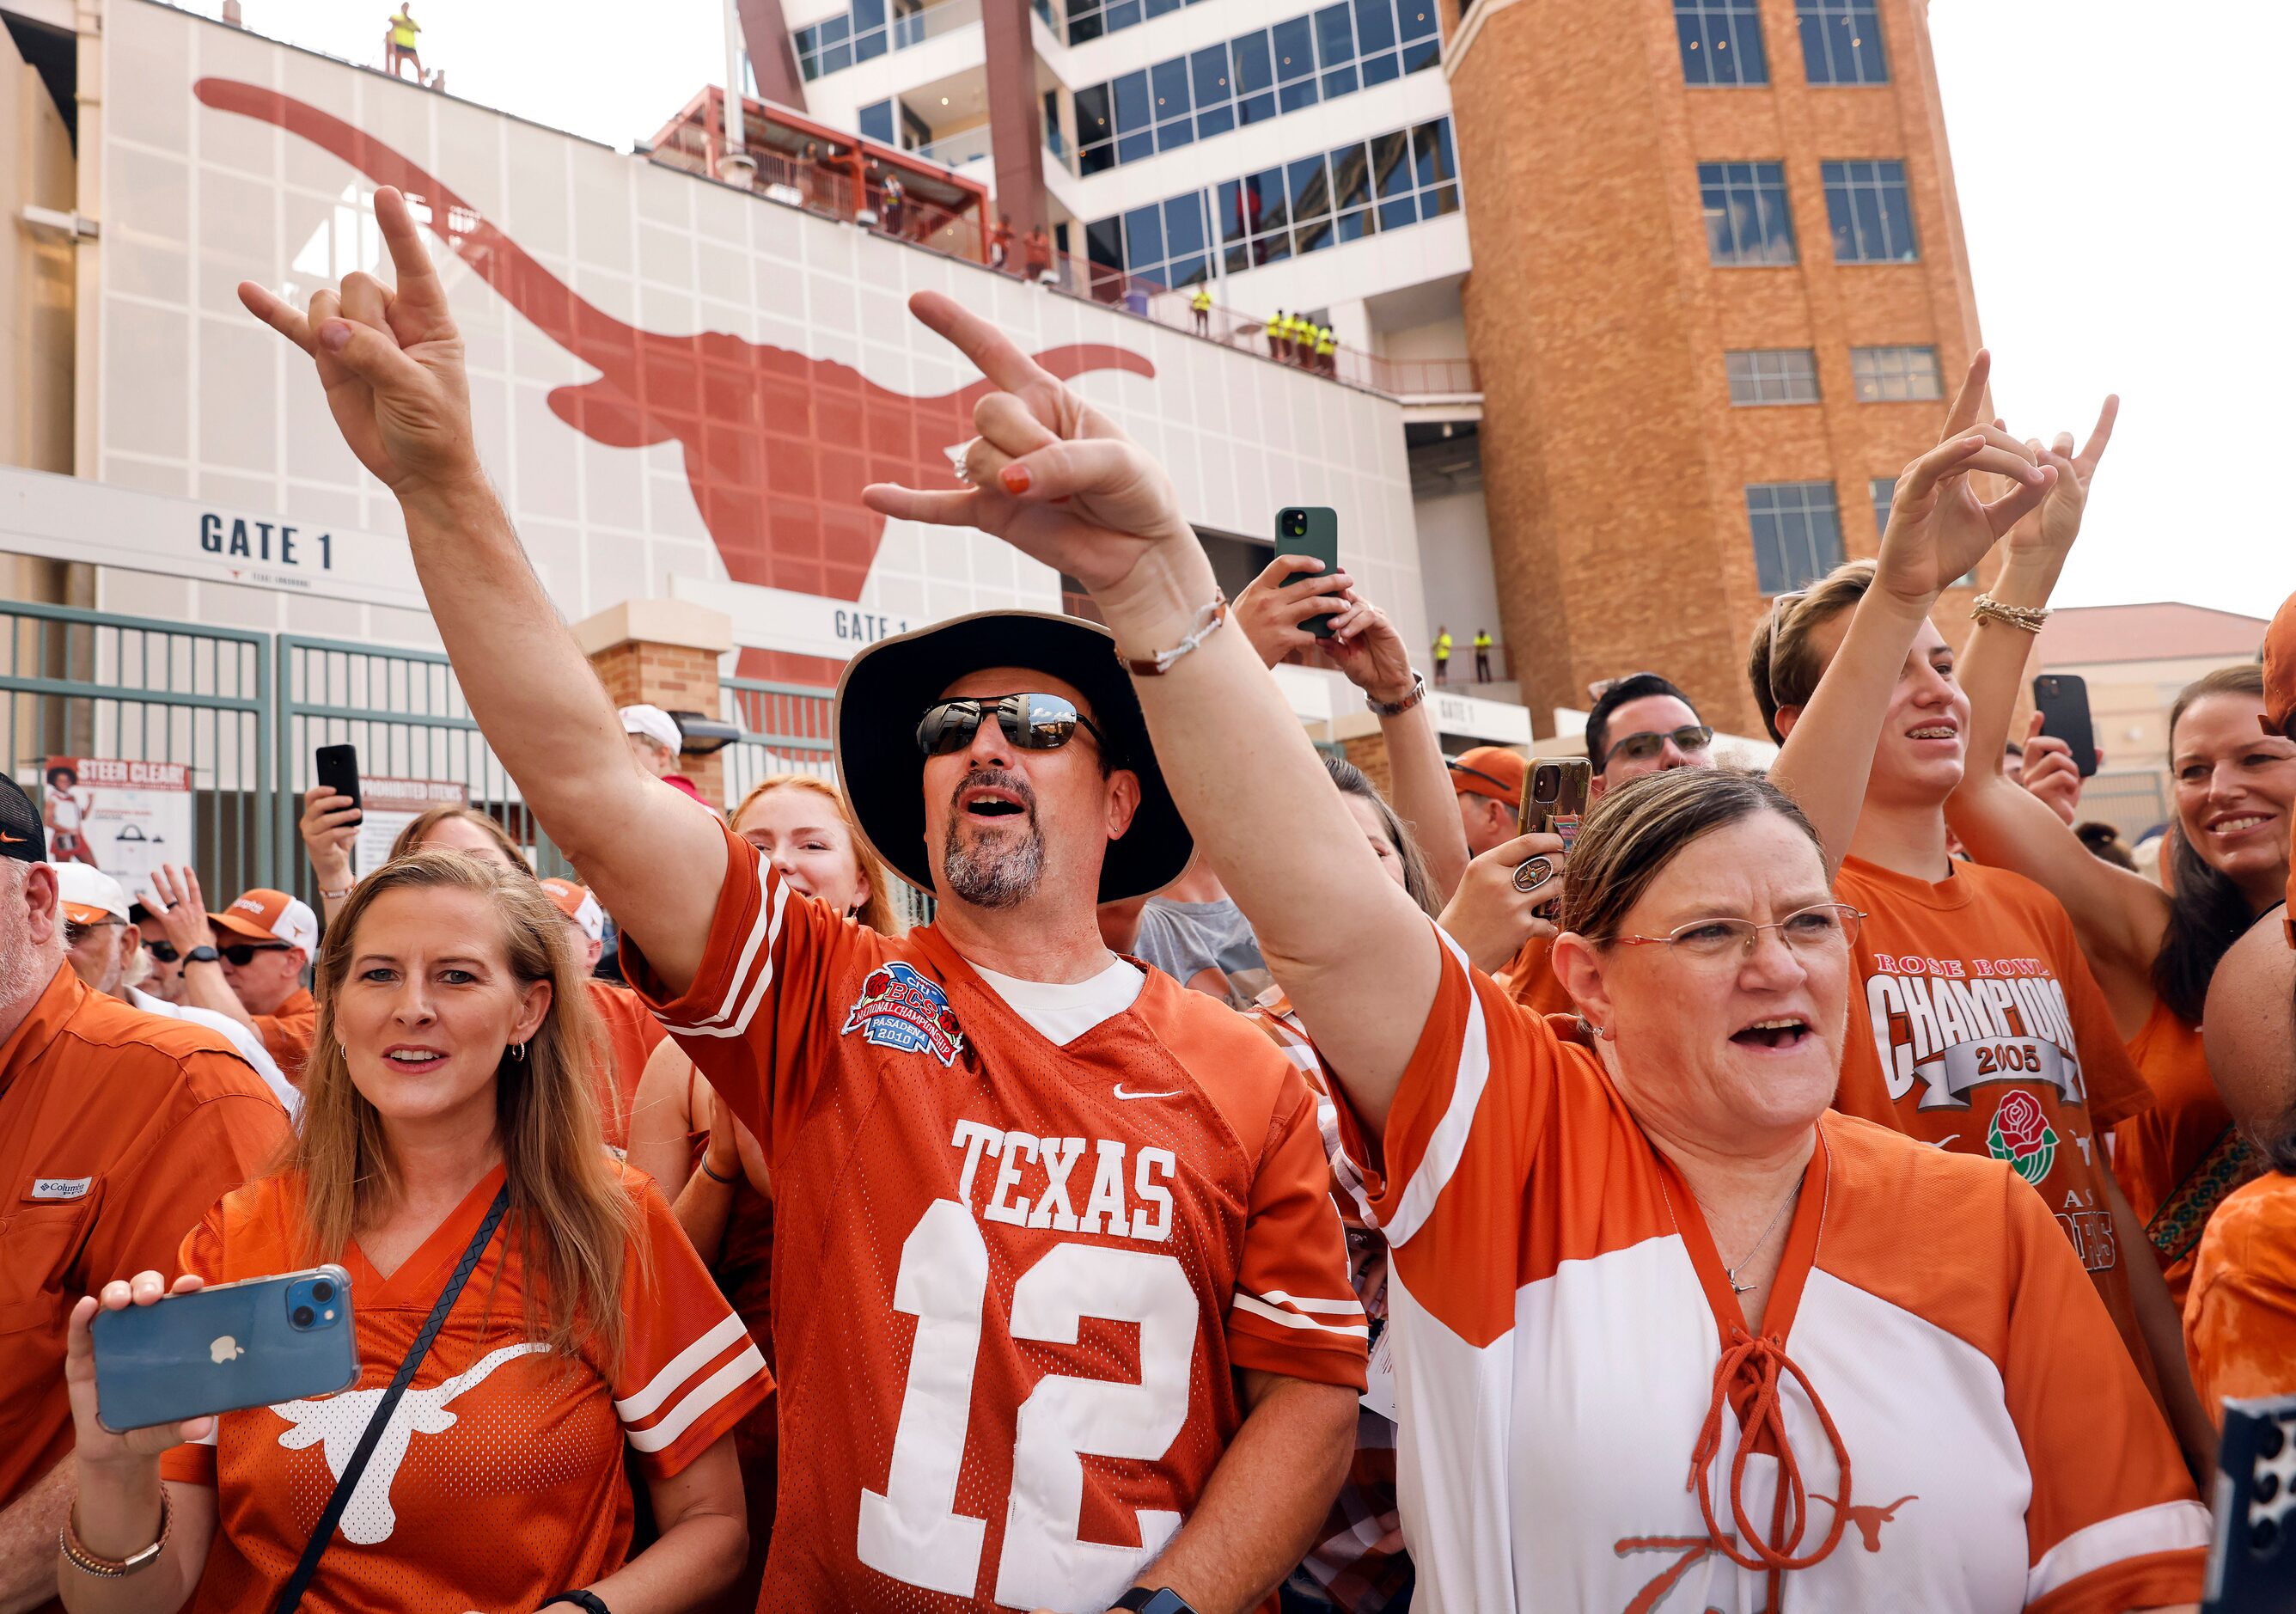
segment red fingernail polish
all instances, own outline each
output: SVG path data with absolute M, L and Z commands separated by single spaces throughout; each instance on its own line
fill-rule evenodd
M 1026 493 L 1031 485 L 1032 479 L 1029 471 L 1023 465 L 1015 462 L 1004 467 L 1000 474 L 1001 482 L 1008 494 L 1017 496 Z

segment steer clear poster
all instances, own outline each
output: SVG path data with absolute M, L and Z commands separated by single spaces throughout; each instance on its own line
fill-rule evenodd
M 52 755 L 43 767 L 43 807 L 50 843 L 50 857 L 57 863 L 78 861 L 112 874 L 133 897 L 147 889 L 152 871 L 161 863 L 188 864 L 193 861 L 193 793 L 188 764 Z

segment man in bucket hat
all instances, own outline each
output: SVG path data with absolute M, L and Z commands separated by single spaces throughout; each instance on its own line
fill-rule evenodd
M 622 927 L 625 971 L 760 1144 L 775 1177 L 782 1499 L 765 1578 L 789 1607 L 1235 1610 L 1269 1595 L 1321 1524 L 1350 1454 L 1367 1329 L 1351 1288 L 1311 1094 L 1273 1045 L 1220 1004 L 1108 952 L 1095 925 L 1096 903 L 1144 894 L 1178 873 L 1190 850 L 1109 635 L 1088 622 L 1018 611 L 964 618 L 872 645 L 846 669 L 834 717 L 840 769 L 863 834 L 894 869 L 939 898 L 937 922 L 896 938 L 864 930 L 786 884 L 751 848 L 635 766 L 613 708 L 535 578 L 476 460 L 458 335 L 405 201 L 385 187 L 375 202 L 398 288 L 357 274 L 302 315 L 250 284 L 247 304 L 314 356 L 346 441 L 401 500 L 414 561 L 472 712 L 538 820 Z

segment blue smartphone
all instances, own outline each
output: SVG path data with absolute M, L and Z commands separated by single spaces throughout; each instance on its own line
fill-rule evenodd
M 101 1425 L 115 1433 L 215 1413 L 339 1392 L 357 1381 L 358 1368 L 348 1274 L 340 1266 L 327 1265 L 296 1273 L 204 1288 L 148 1305 L 98 1312 L 91 1325 Z
M 1275 555 L 1280 556 L 1295 553 L 1309 555 L 1324 562 L 1322 572 L 1295 574 L 1284 586 L 1312 583 L 1318 585 L 1339 569 L 1336 510 L 1328 507 L 1284 507 L 1277 512 Z M 1322 614 L 1304 619 L 1299 626 L 1318 638 L 1332 637 L 1332 616 Z

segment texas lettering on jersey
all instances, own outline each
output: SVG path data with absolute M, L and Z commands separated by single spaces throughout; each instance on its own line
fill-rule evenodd
M 2056 1088 L 2066 1104 L 2087 1102 L 2065 992 L 2045 960 L 2034 959 L 1940 959 L 1878 954 L 1866 982 L 1866 1004 L 1890 1100 L 1900 1101 L 1920 1082 L 1919 1110 L 1969 1106 L 1968 1090 L 1992 1082 L 2044 1082 Z M 2048 1168 L 2044 1163 L 2027 1178 L 2037 1183 Z

